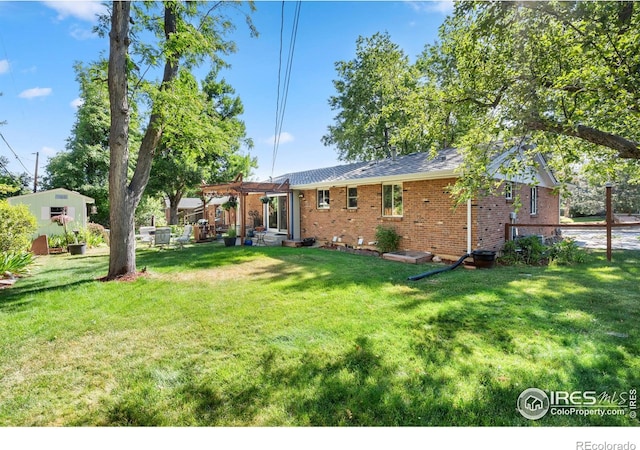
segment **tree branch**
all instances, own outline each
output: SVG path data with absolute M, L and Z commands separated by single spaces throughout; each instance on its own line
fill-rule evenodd
M 558 123 L 551 122 L 540 118 L 534 118 L 525 122 L 525 126 L 530 130 L 548 132 L 561 135 L 579 138 L 591 143 L 603 146 L 617 151 L 620 158 L 629 159 L 636 159 L 640 160 L 640 144 L 617 135 L 612 134 L 598 129 L 582 125 L 578 125 L 574 127 Z

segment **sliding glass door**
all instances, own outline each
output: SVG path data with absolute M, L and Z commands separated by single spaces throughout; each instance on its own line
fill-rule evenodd
M 279 232 L 287 232 L 288 227 L 287 220 L 287 195 L 269 196 L 270 201 L 266 205 L 267 211 L 266 215 L 267 219 L 267 226 L 270 231 Z

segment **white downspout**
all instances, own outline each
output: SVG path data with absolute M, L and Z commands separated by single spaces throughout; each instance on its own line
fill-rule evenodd
M 471 199 L 467 200 L 467 253 L 471 255 L 472 249 L 472 210 Z

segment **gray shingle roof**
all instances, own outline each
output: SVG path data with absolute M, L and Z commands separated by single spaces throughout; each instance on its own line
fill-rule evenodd
M 408 175 L 425 174 L 426 178 L 430 172 L 451 171 L 459 166 L 462 161 L 462 156 L 453 148 L 440 150 L 434 158 L 429 152 L 414 153 L 407 155 L 399 156 L 394 159 L 389 158 L 383 160 L 360 162 L 299 172 L 284 174 L 275 178 L 273 182 L 281 182 L 289 179 L 291 187 L 332 182 L 362 181 L 366 179 L 395 176 L 400 177 Z

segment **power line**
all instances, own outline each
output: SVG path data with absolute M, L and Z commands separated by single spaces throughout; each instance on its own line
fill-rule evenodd
M 6 174 L 16 182 L 19 183 L 21 183 L 20 179 L 10 172 L 1 160 L 0 161 L 0 166 L 6 173 Z
M 294 54 L 298 28 L 301 5 L 301 1 L 297 1 L 294 16 L 294 20 L 291 33 L 289 50 L 285 72 L 285 78 L 283 90 L 282 104 L 280 100 L 281 88 L 282 62 L 283 40 L 284 18 L 284 9 L 285 3 L 283 0 L 281 11 L 280 45 L 279 56 L 278 85 L 276 112 L 276 118 L 274 140 L 274 147 L 272 159 L 272 164 L 271 175 L 273 176 L 282 129 L 288 94 Z
M 17 154 L 13 149 L 4 136 L 0 131 L 0 137 L 11 151 L 15 157 L 25 170 L 27 174 L 31 175 L 31 172 L 26 167 Z

